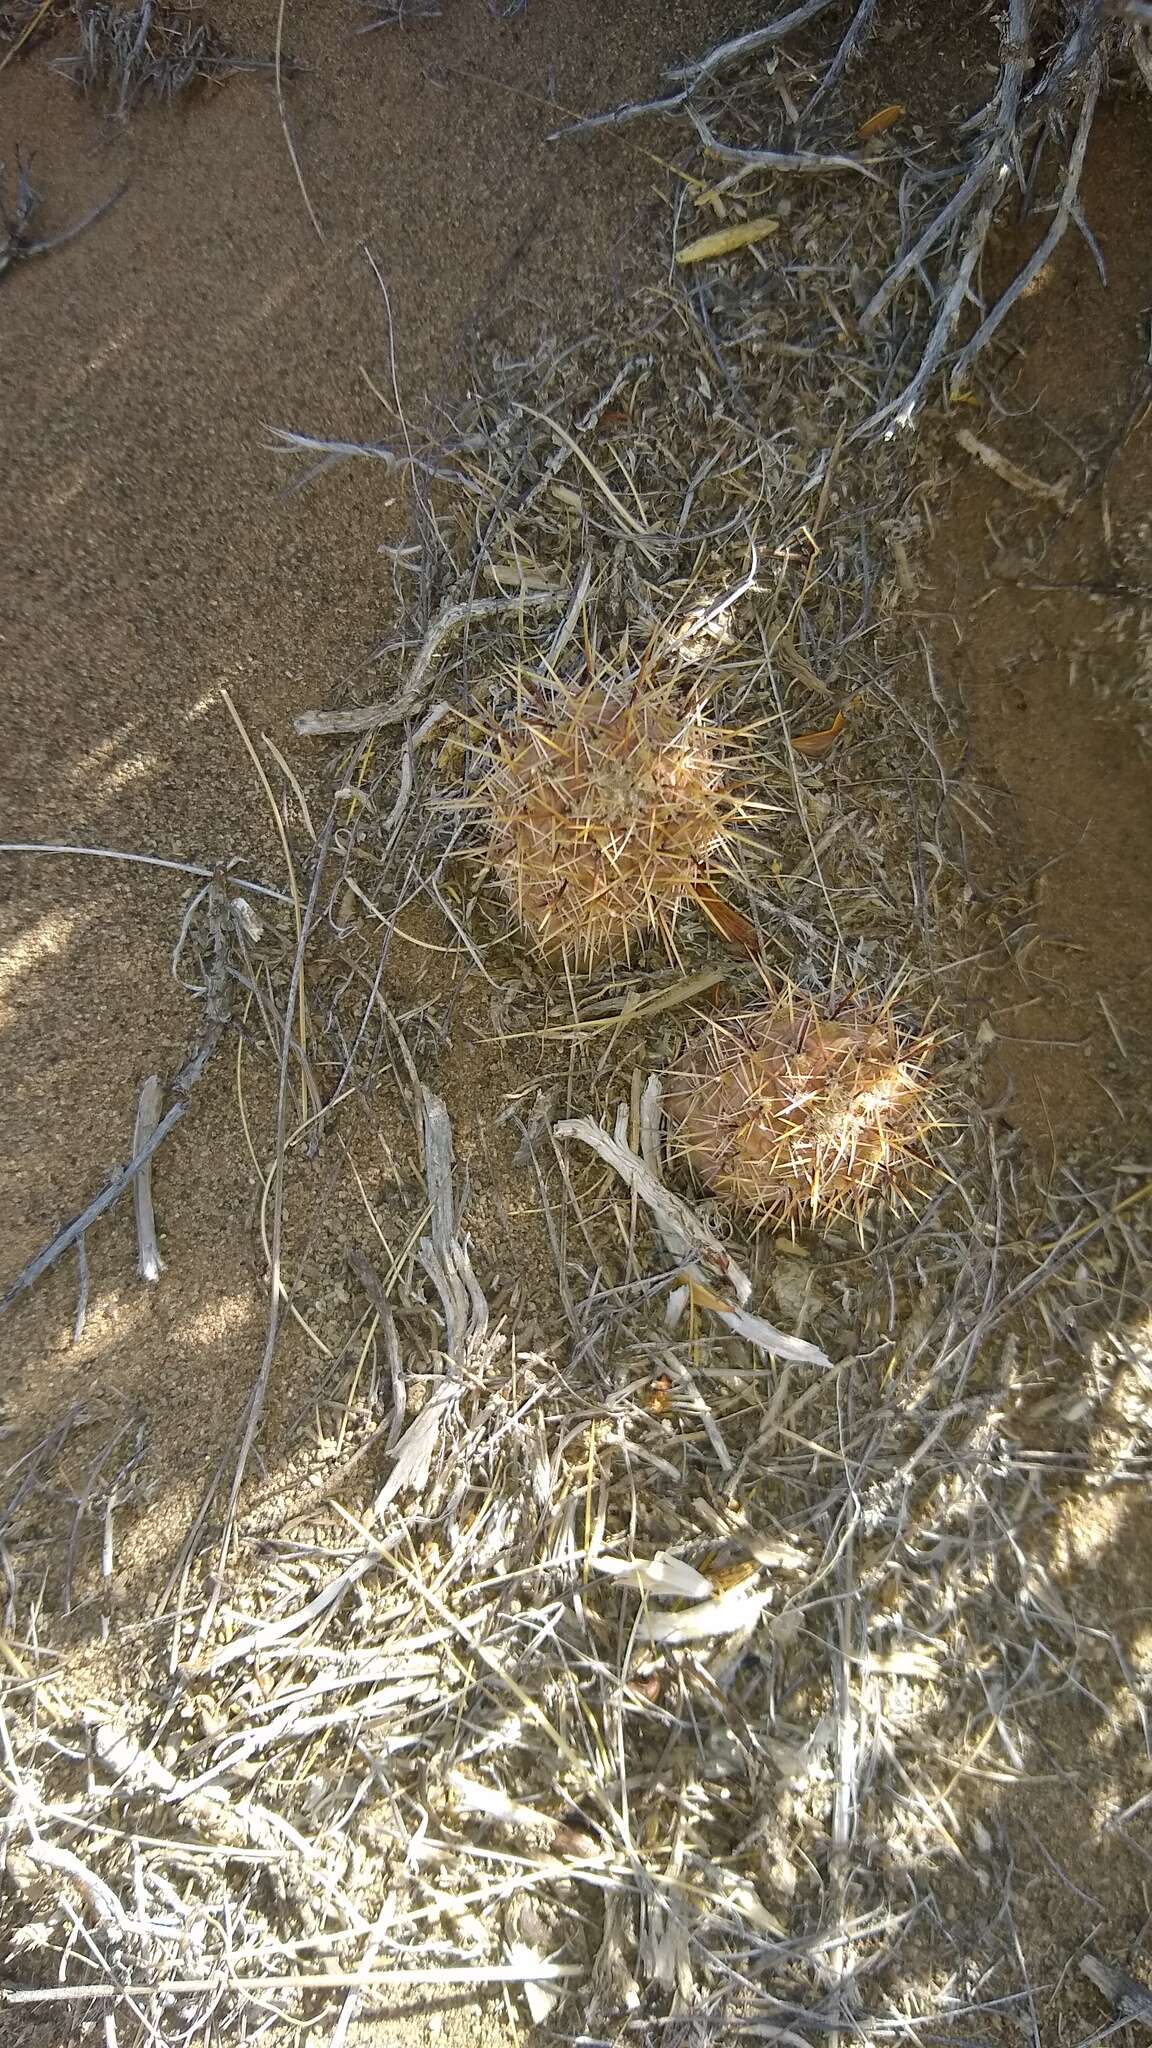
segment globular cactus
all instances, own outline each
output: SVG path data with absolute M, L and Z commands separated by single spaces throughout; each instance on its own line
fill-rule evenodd
M 901 1033 L 890 1011 L 845 1007 L 828 1017 L 795 993 L 756 1011 L 711 1023 L 694 1039 L 667 1081 L 665 1100 L 672 1146 L 703 1186 L 770 1223 L 792 1229 L 850 1216 L 859 1221 L 871 1197 L 900 1193 L 923 1160 L 923 1142 L 939 1121 L 927 1071 L 933 1041 Z
M 746 811 L 731 787 L 730 736 L 709 721 L 702 699 L 650 674 L 644 662 L 631 680 L 595 680 L 555 689 L 547 703 L 490 736 L 492 763 L 478 798 L 490 821 L 489 858 L 520 924 L 548 954 L 562 956 L 578 968 L 625 958 L 652 932 L 671 948 L 677 914 L 698 890 L 729 869 L 731 837 Z

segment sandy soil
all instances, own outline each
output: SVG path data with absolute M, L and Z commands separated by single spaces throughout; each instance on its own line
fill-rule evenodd
M 1138 1187 L 1152 1159 L 1152 1035 L 1147 1022 L 1152 943 L 1147 844 L 1152 798 L 1146 639 L 1140 628 L 1152 595 L 1148 190 L 1152 169 L 1152 122 L 1143 103 L 1118 103 L 1101 119 L 1087 167 L 1083 203 L 1108 277 L 1106 290 L 1087 241 L 1070 235 L 1019 315 L 1011 337 L 1018 352 L 999 390 L 1002 412 L 974 423 L 985 443 L 1047 485 L 1068 480 L 1063 503 L 1012 488 L 968 452 L 953 451 L 932 550 L 933 639 L 942 685 L 956 689 L 964 706 L 974 767 L 997 825 L 995 842 L 969 841 L 975 873 L 1000 891 L 1009 865 L 1034 880 L 1020 907 L 1032 930 L 1010 965 L 974 990 L 973 1026 L 995 1032 L 988 1078 L 1006 1119 L 1022 1134 L 1024 1163 L 1046 1178 L 1083 1168 L 1091 1186 L 1122 1162 L 1144 1169 L 1120 1188 Z M 1102 1493 L 1073 1484 L 1050 1522 L 1041 1564 L 1073 1598 L 1086 1649 L 1085 1682 L 1041 1710 L 1034 1728 L 1050 1770 L 998 1799 L 995 1764 L 961 1791 L 963 1811 L 1018 1848 L 1030 1880 L 1021 1889 L 1017 1932 L 1040 1982 L 1056 1986 L 1094 1922 L 1111 1953 L 1147 1957 L 1147 1860 L 1108 1831 L 1107 1820 L 1139 1796 L 1145 1774 L 1134 1689 L 1109 1690 L 1092 1632 L 1114 1633 L 1135 1673 L 1147 1664 L 1152 1518 L 1143 1486 Z M 1040 1373 L 1020 1433 L 1044 1455 L 1104 1470 L 1124 1434 L 1124 1414 L 1095 1442 L 1079 1420 L 1081 1391 L 1065 1370 Z M 975 1954 L 999 1910 L 985 1876 L 974 1890 L 968 1876 L 946 1880 L 938 1897 L 959 1946 Z M 998 256 L 1008 278 L 1033 246 L 1027 235 L 1006 239 Z M 1134 1357 L 1147 1355 L 1147 1303 L 1132 1303 Z M 1093 1361 L 1085 1348 L 1082 1385 L 1092 1387 Z M 1097 2011 L 1088 1993 L 1084 2031 Z
M 1095 1149 L 1097 1156 L 1148 1158 L 1151 1042 L 1147 1021 L 1152 946 L 1145 841 L 1152 810 L 1151 695 L 1143 618 L 1152 599 L 1152 441 L 1150 433 L 1148 178 L 1152 173 L 1152 130 L 1142 104 L 1117 104 L 1101 124 L 1086 171 L 1083 199 L 1108 280 L 1106 290 L 1087 241 L 1071 235 L 1019 314 L 1012 339 L 1019 352 L 1001 393 L 1004 416 L 977 427 L 986 442 L 1044 484 L 1068 487 L 1060 505 L 1010 487 L 968 453 L 957 455 L 934 546 L 935 596 L 946 616 L 935 637 L 945 675 L 963 696 L 978 768 L 1013 799 L 1005 824 L 1037 884 L 1037 936 L 992 1007 L 999 1059 L 1011 1092 L 1006 1111 L 1044 1160 Z M 1006 242 L 999 257 L 1010 276 L 1031 245 L 1024 236 Z
M 479 0 L 451 0 L 440 18 L 357 38 L 353 7 L 288 7 L 284 45 L 302 69 L 287 90 L 304 176 L 326 240 L 316 240 L 293 174 L 269 77 L 239 76 L 171 112 L 142 109 L 125 129 L 104 119 L 45 68 L 63 34 L 0 77 L 1 158 L 33 150 L 45 232 L 78 217 L 127 178 L 123 198 L 86 236 L 5 280 L 3 466 L 9 515 L 0 603 L 7 696 L 0 804 L 7 839 L 107 846 L 211 863 L 235 855 L 247 873 L 283 885 L 283 864 L 267 808 L 219 692 L 226 686 L 252 738 L 269 732 L 306 782 L 325 754 L 293 741 L 292 715 L 364 684 L 366 657 L 388 632 L 392 572 L 378 549 L 398 534 L 394 487 L 380 466 L 354 464 L 285 499 L 294 468 L 270 452 L 269 424 L 378 440 L 395 430 L 366 381 L 391 392 L 388 319 L 366 246 L 388 282 L 401 398 L 414 415 L 466 384 L 470 341 L 505 317 L 518 333 L 577 334 L 585 297 L 619 289 L 649 257 L 641 223 L 660 171 L 642 148 L 607 136 L 549 146 L 558 106 L 586 110 L 656 88 L 663 66 L 744 25 L 745 9 L 698 0 L 660 9 L 542 0 L 503 23 Z M 71 1256 L 5 1318 L 3 1383 L 23 1434 L 82 1401 L 92 1413 L 135 1412 L 164 1453 L 165 1481 L 132 1577 L 163 1562 L 253 1378 L 263 1340 L 262 1261 L 253 1227 L 254 1176 L 226 1063 L 218 1060 L 157 1169 L 156 1192 L 167 1270 L 159 1290 L 139 1286 L 127 1208 L 92 1233 L 88 1325 L 73 1344 L 78 1275 Z M 168 971 L 185 878 L 146 868 L 22 855 L 2 864 L 3 1273 L 10 1278 L 99 1187 L 128 1148 L 140 1082 L 179 1067 L 199 1024 Z M 276 6 L 236 0 L 214 16 L 236 50 L 264 55 L 274 49 Z M 284 1364 L 284 1416 L 298 1417 L 315 1391 L 306 1347 Z

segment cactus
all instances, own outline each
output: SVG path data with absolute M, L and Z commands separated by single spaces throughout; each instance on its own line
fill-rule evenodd
M 927 1069 L 933 1041 L 901 1033 L 889 1008 L 872 1011 L 850 1006 L 824 1016 L 806 999 L 794 993 L 757 1011 L 711 1023 L 693 1040 L 669 1079 L 665 1097 L 672 1145 L 702 1185 L 762 1219 L 792 1229 L 846 1216 L 860 1220 L 870 1198 L 900 1193 L 923 1158 L 922 1143 L 939 1121 Z
M 490 823 L 489 857 L 520 924 L 548 955 L 560 955 L 580 968 L 623 958 L 654 932 L 673 953 L 676 917 L 687 900 L 730 867 L 730 838 L 747 810 L 732 789 L 729 736 L 708 720 L 703 701 L 669 681 L 653 680 L 644 661 L 629 685 L 595 680 L 558 688 L 547 705 L 490 737 L 492 764 L 479 796 Z

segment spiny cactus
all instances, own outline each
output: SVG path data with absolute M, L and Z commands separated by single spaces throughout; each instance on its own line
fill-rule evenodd
M 547 953 L 562 955 L 579 967 L 628 957 L 643 938 L 656 932 L 671 949 L 677 916 L 687 900 L 730 870 L 732 835 L 751 808 L 734 792 L 731 736 L 709 721 L 703 699 L 650 674 L 646 660 L 630 680 L 596 678 L 556 689 L 545 707 L 534 708 L 489 739 L 493 762 L 478 799 L 490 820 L 489 858 L 521 925 Z
M 891 1011 L 847 1007 L 825 1016 L 806 999 L 794 993 L 756 1011 L 711 1023 L 693 1040 L 667 1082 L 666 1105 L 672 1144 L 703 1186 L 768 1221 L 793 1229 L 847 1216 L 859 1219 L 870 1199 L 885 1192 L 899 1194 L 923 1158 L 922 1143 L 939 1121 L 927 1072 L 933 1041 L 901 1033 Z

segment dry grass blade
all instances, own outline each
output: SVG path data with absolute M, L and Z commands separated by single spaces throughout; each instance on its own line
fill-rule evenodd
M 332 828 L 331 818 L 316 847 L 316 860 L 308 899 L 300 921 L 286 1008 L 280 1034 L 272 1224 L 269 1257 L 269 1305 L 267 1334 L 260 1366 L 245 1409 L 239 1447 L 235 1461 L 221 1545 L 221 1563 L 226 1562 L 242 1485 L 265 1403 L 279 1331 L 282 1302 L 281 1259 L 284 1194 L 284 1158 L 287 1134 L 287 1089 L 293 1049 L 291 1023 L 303 984 L 305 951 L 318 904 Z M 216 1602 L 212 1598 L 206 1611 L 209 1622 Z
M 151 1183 L 151 1158 L 148 1154 L 136 1173 L 133 1186 L 139 1268 L 142 1279 L 153 1284 L 158 1281 L 163 1268 L 157 1242 Z M 134 1157 L 140 1158 L 155 1132 L 161 1116 L 162 1091 L 158 1076 L 151 1076 L 143 1085 L 138 1103 L 133 1144 Z
M 310 1993 L 344 1989 L 373 1990 L 435 1989 L 439 1987 L 484 1988 L 542 1983 L 561 1983 L 580 1974 L 578 1966 L 541 1962 L 479 1968 L 408 1968 L 286 1973 L 264 1972 L 252 1976 L 236 1975 L 231 1986 L 238 1995 L 265 1999 L 279 1992 L 306 1998 Z M 162 1984 L 147 1982 L 95 1981 L 84 1985 L 30 1989 L 0 1987 L 0 2007 L 37 2009 L 114 2001 L 186 1999 L 206 1996 L 218 1989 L 215 1977 L 173 1979 Z
M 214 868 L 194 863 L 168 859 L 156 855 L 106 848 L 81 846 L 65 843 L 0 842 L 0 855 L 24 854 L 105 859 L 112 861 L 151 866 L 210 880 L 218 872 Z M 234 875 L 225 868 L 227 879 L 233 886 L 282 904 L 288 903 L 291 898 L 265 884 Z
M 279 0 L 276 22 L 274 68 L 277 102 L 282 130 L 298 186 L 317 239 L 323 244 L 325 236 L 305 183 L 298 153 L 289 123 L 283 88 L 283 35 L 286 0 Z

